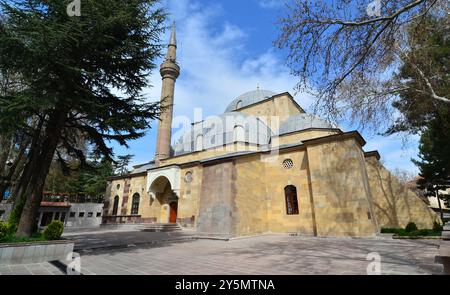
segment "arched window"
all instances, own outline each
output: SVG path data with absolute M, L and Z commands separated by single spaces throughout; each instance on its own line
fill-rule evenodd
M 119 196 L 115 196 L 113 206 L 113 210 L 112 215 L 117 215 L 119 203 Z
M 195 150 L 197 151 L 201 151 L 203 148 L 203 135 L 199 135 L 196 137 Z
M 133 215 L 137 215 L 139 211 L 140 195 L 137 193 L 136 192 L 133 196 L 132 200 L 132 204 L 131 213 Z
M 298 201 L 297 196 L 297 192 L 296 187 L 292 185 L 289 185 L 284 188 L 285 193 L 286 205 L 286 209 L 287 215 L 294 215 L 299 214 Z
M 236 104 L 236 110 L 241 108 L 242 106 L 242 100 L 239 100 Z
M 245 131 L 244 127 L 238 125 L 234 127 L 234 132 L 233 137 L 234 142 L 244 142 L 245 140 Z

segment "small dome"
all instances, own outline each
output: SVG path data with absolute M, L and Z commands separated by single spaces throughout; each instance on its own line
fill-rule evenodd
M 232 101 L 228 106 L 225 111 L 226 112 L 230 112 L 235 111 L 239 109 L 259 102 L 269 98 L 275 95 L 276 95 L 276 93 L 268 90 L 262 90 L 258 89 L 253 91 L 247 92 L 241 95 Z
M 287 120 L 282 123 L 279 129 L 279 135 L 311 128 L 327 128 L 325 129 L 333 128 L 337 128 L 335 125 L 325 120 L 310 114 L 304 113 L 289 117 Z
M 256 117 L 237 112 L 225 113 L 219 116 L 212 116 L 207 118 L 203 121 L 194 124 L 191 130 L 183 134 L 174 147 L 174 156 L 180 155 L 211 148 L 219 147 L 237 142 L 242 142 L 254 144 L 261 146 L 267 146 L 270 142 L 271 137 L 273 134 L 268 126 Z

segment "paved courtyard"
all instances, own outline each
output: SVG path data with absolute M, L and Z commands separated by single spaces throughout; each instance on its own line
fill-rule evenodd
M 376 251 L 381 257 L 381 274 L 441 274 L 442 266 L 433 262 L 439 240 L 394 240 L 386 237 L 353 239 L 349 238 L 319 238 L 282 235 L 267 235 L 256 237 L 235 239 L 230 241 L 206 240 L 177 241 L 151 245 L 143 244 L 120 249 L 99 249 L 91 252 L 81 251 L 81 272 L 86 275 L 97 274 L 111 275 L 116 274 L 160 275 L 164 274 L 175 275 L 197 275 L 213 274 L 226 275 L 253 274 L 257 275 L 272 274 L 366 274 L 369 263 L 367 255 Z M 61 273 L 56 266 L 48 264 L 22 266 L 26 268 L 0 266 L 0 272 L 11 274 L 17 273 L 50 274 Z M 115 233 L 116 239 L 120 240 L 122 235 L 129 238 L 132 233 Z M 93 238 L 93 235 L 86 235 L 86 238 Z M 143 234 L 136 232 L 137 236 Z M 152 235 L 156 233 L 146 233 Z

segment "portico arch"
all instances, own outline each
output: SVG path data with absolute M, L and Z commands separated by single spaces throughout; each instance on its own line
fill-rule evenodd
M 161 207 L 160 216 L 159 220 L 163 223 L 176 223 L 177 219 L 178 203 L 178 197 L 176 193 L 173 189 L 171 184 L 168 178 L 164 176 L 159 176 L 151 183 L 150 188 L 150 194 L 154 197 L 154 202 L 158 202 Z
M 160 211 L 159 222 L 166 223 L 177 223 L 179 189 L 179 178 L 180 172 L 178 167 L 168 167 L 155 170 L 150 170 L 148 173 L 148 190 L 151 200 L 151 204 L 156 202 L 155 206 L 160 206 Z

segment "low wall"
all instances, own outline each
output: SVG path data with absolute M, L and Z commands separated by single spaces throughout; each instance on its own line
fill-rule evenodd
M 74 242 L 67 240 L 63 240 L 61 241 L 52 241 L 28 243 L 11 243 L 0 244 L 0 265 L 23 264 L 38 263 L 57 260 L 62 260 L 66 259 L 67 255 L 73 252 Z

